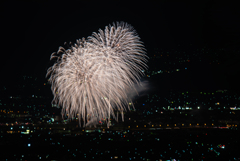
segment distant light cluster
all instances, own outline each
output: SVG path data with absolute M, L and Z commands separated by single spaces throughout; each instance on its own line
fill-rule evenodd
M 108 118 L 108 124 L 110 120 L 110 116 L 112 116 L 116 119 L 114 112 L 114 110 L 120 111 L 124 111 L 127 105 L 129 109 L 129 102 L 131 102 L 127 94 L 127 91 L 134 89 L 134 83 L 140 84 L 140 77 L 145 74 L 141 71 L 147 68 L 147 57 L 142 43 L 139 37 L 133 27 L 126 23 L 122 22 L 115 24 L 106 26 L 104 31 L 99 28 L 99 33 L 94 33 L 85 40 L 84 38 L 79 40 L 67 50 L 62 47 L 59 48 L 58 52 L 51 55 L 51 60 L 57 58 L 56 63 L 48 69 L 47 74 L 50 78 L 49 80 L 52 85 L 52 90 L 54 97 L 53 101 L 62 107 L 62 114 L 66 114 L 70 118 L 78 115 L 79 122 L 83 118 L 84 125 L 95 124 L 103 118 Z M 84 124 L 86 120 L 88 123 Z

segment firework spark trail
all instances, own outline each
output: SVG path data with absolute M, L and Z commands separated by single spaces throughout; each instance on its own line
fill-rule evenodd
M 84 38 L 79 40 L 67 50 L 62 47 L 59 48 L 58 52 L 51 55 L 51 60 L 57 57 L 57 60 L 53 66 L 48 69 L 46 77 L 50 75 L 49 81 L 53 85 L 51 87 L 54 97 L 53 101 L 62 107 L 62 114 L 67 114 L 70 119 L 78 115 L 79 122 L 82 118 L 86 127 L 86 117 L 90 117 L 90 121 L 95 123 L 103 118 L 110 118 L 110 115 L 116 119 L 113 110 L 124 111 L 126 106 L 129 108 L 129 102 L 131 102 L 126 92 L 133 88 L 135 83 L 139 84 L 141 76 L 145 73 L 141 71 L 147 68 L 147 58 L 144 47 L 133 27 L 126 23 L 122 22 L 116 24 L 110 25 L 105 27 L 105 31 L 99 29 L 99 33 L 94 33 L 85 40 Z

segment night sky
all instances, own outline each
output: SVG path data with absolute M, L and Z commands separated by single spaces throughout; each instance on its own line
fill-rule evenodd
M 34 74 L 44 81 L 47 68 L 51 65 L 50 58 L 51 53 L 57 51 L 59 46 L 63 46 L 64 42 L 73 42 L 83 37 L 87 38 L 93 32 L 97 32 L 99 28 L 103 29 L 107 25 L 117 21 L 124 21 L 129 23 L 135 28 L 145 45 L 150 56 L 153 48 L 173 48 L 179 44 L 183 45 L 191 43 L 195 48 L 205 46 L 212 48 L 229 48 L 239 50 L 240 37 L 240 13 L 237 3 L 225 3 L 217 1 L 196 1 L 192 2 L 182 1 L 163 1 L 157 2 L 153 1 L 129 3 L 129 1 L 119 1 L 109 2 L 100 1 L 96 2 L 92 1 L 83 1 L 79 2 L 67 1 L 63 2 L 55 1 L 50 2 L 45 0 L 25 1 L 17 0 L 19 1 L 4 1 L 0 3 L 1 9 L 1 25 L 2 31 L 1 38 L 3 41 L 1 49 L 1 80 L 3 83 L 16 83 L 19 76 L 25 74 Z M 227 53 L 222 53 L 221 58 L 223 62 L 218 71 L 219 80 L 222 76 L 227 78 L 225 83 L 230 84 L 234 88 L 239 89 L 238 82 L 240 56 L 232 52 Z M 200 70 L 205 67 L 199 67 L 199 72 Z

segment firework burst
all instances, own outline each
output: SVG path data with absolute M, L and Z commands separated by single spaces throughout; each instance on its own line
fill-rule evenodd
M 141 71 L 147 68 L 147 57 L 142 42 L 133 27 L 128 24 L 123 22 L 116 24 L 106 26 L 104 31 L 99 28 L 99 33 L 94 33 L 85 40 L 84 38 L 77 40 L 76 44 L 73 45 L 67 50 L 60 46 L 58 52 L 52 54 L 50 60 L 55 58 L 56 60 L 55 64 L 48 69 L 46 77 L 50 75 L 49 81 L 53 85 L 51 87 L 54 97 L 53 101 L 60 106 L 62 106 L 62 115 L 67 114 L 68 118 L 72 118 L 78 116 L 80 122 L 82 118 L 85 126 L 91 124 L 89 123 L 95 124 L 104 118 L 108 118 L 108 126 L 111 115 L 116 119 L 114 111 L 125 111 L 131 101 L 126 92 L 134 88 L 135 83 L 139 84 L 141 76 L 145 73 Z

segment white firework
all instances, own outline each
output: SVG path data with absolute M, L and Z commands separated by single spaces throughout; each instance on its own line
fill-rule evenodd
M 105 27 L 105 31 L 99 29 L 99 33 L 94 33 L 85 40 L 84 38 L 77 40 L 77 43 L 71 46 L 70 49 L 66 50 L 62 47 L 60 47 L 57 53 L 53 53 L 50 59 L 57 58 L 56 63 L 48 69 L 47 76 L 50 76 L 49 80 L 52 85 L 52 90 L 54 97 L 53 101 L 60 106 L 62 106 L 62 114 L 66 114 L 70 119 L 78 115 L 79 122 L 82 118 L 85 126 L 85 122 L 95 124 L 100 120 L 108 117 L 108 126 L 111 115 L 116 119 L 114 111 L 122 111 L 122 120 L 123 118 L 123 113 L 129 105 L 130 100 L 126 92 L 134 88 L 135 83 L 139 84 L 140 78 L 144 73 L 141 71 L 147 68 L 147 58 L 144 47 L 139 37 L 133 27 L 126 23 L 122 22 L 116 24 L 110 25 Z

